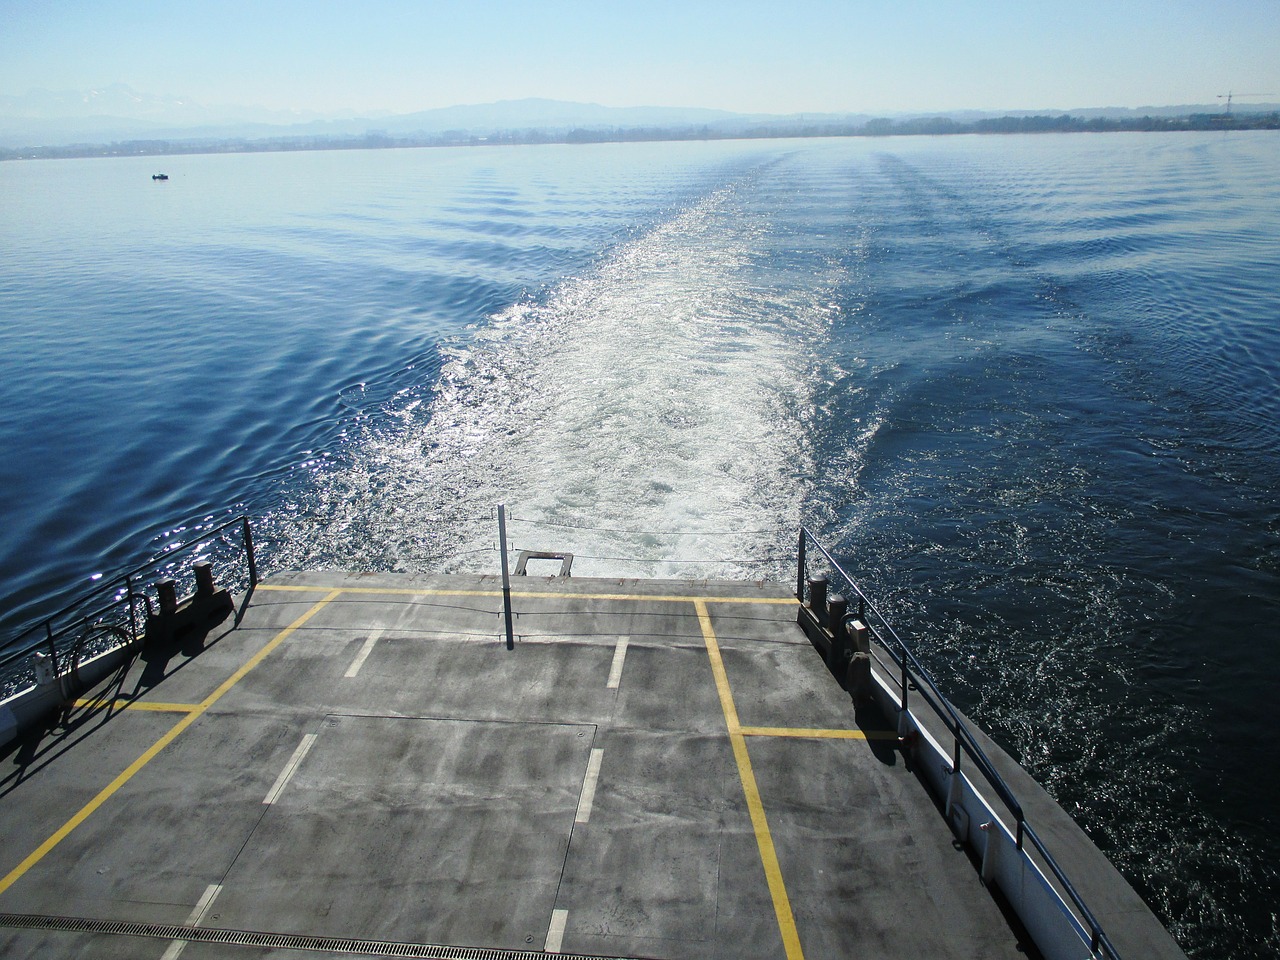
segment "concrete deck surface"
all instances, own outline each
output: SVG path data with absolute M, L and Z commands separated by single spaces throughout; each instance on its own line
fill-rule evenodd
M 277 575 L 255 589 L 239 626 L 218 628 L 200 645 L 148 654 L 75 707 L 66 725 L 25 739 L 0 757 L 0 953 L 6 956 L 121 957 L 487 956 L 563 954 L 652 958 L 1015 958 L 1029 955 L 936 808 L 877 717 L 858 717 L 795 622 L 795 600 L 778 584 L 520 578 L 515 587 L 515 650 L 506 650 L 497 578 L 308 573 Z

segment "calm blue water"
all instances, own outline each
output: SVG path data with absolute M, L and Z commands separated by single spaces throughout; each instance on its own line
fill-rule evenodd
M 837 547 L 961 705 L 998 735 L 1083 823 L 1196 957 L 1265 957 L 1280 951 L 1280 753 L 1273 738 L 1280 566 L 1280 137 L 1232 133 L 533 147 L 166 158 L 167 183 L 152 183 L 152 158 L 0 164 L 0 632 L 8 633 L 107 576 L 244 510 L 256 515 L 266 567 L 321 565 L 358 569 L 497 570 L 493 505 L 507 503 L 517 547 L 573 549 L 576 574 L 789 577 L 796 525 L 807 521 Z

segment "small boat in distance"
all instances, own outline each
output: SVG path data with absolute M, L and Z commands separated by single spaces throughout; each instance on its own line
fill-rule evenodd
M 166 181 L 170 178 L 167 174 L 163 173 L 159 173 L 157 174 L 153 174 L 152 177 L 153 181 Z

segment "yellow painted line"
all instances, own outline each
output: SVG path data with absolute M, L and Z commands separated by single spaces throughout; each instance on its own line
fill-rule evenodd
M 866 731 L 851 729 L 800 728 L 764 727 L 742 727 L 739 732 L 744 736 L 808 739 L 888 740 L 896 740 L 898 736 L 894 731 Z
M 110 798 L 217 701 L 267 656 L 339 594 L 335 589 L 311 607 L 277 635 L 202 702 L 184 716 L 167 732 L 105 787 L 0 881 L 0 895 L 6 891 Z
M 288 592 L 307 592 L 336 591 L 341 594 L 368 595 L 431 596 L 459 596 L 502 597 L 502 590 L 456 590 L 367 587 L 341 587 L 325 586 L 261 584 L 255 589 L 261 591 Z
M 714 596 L 695 594 L 584 593 L 561 591 L 528 591 L 512 590 L 511 598 L 530 599 L 567 599 L 618 602 L 648 602 L 681 603 L 698 602 L 720 604 L 777 605 L 797 605 L 795 597 Z M 503 595 L 501 590 L 418 589 L 387 587 L 339 587 L 259 584 L 256 590 L 286 592 L 317 592 L 323 590 L 335 590 L 342 594 L 365 595 L 439 597 L 478 597 L 499 598 Z
M 291 585 L 278 585 L 272 584 L 260 583 L 254 588 L 254 592 L 261 591 L 288 592 L 325 592 L 335 589 L 331 586 Z
M 278 634 L 199 704 L 203 710 L 207 710 L 259 664 L 285 640 L 308 621 L 325 606 L 337 598 L 343 591 L 334 589 Z
M 512 590 L 512 597 L 526 599 L 569 599 L 617 602 L 707 603 L 712 604 L 777 605 L 797 605 L 795 598 L 718 596 L 691 594 L 654 595 L 619 593 L 587 593 L 516 591 Z
M 77 699 L 74 705 L 78 707 L 92 707 L 107 703 L 117 709 L 160 712 L 187 713 L 201 709 L 199 704 L 170 703 L 149 701 L 134 701 L 118 699 L 104 701 Z
M 803 954 L 795 921 L 749 756 L 717 640 L 705 602 L 697 600 L 695 604 L 744 792 L 784 947 L 788 960 L 803 960 Z

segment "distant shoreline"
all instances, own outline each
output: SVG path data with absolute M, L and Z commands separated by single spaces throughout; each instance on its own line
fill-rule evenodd
M 964 122 L 948 118 L 874 119 L 861 124 L 822 122 L 784 121 L 728 127 L 701 125 L 637 127 L 587 127 L 564 130 L 531 129 L 496 131 L 451 131 L 443 133 L 396 136 L 373 130 L 362 135 L 328 136 L 319 135 L 240 138 L 137 139 L 96 144 L 87 143 L 44 147 L 0 148 L 0 161 L 6 160 L 198 155 L 207 154 L 441 147 L 808 138 L 1124 132 L 1191 132 L 1245 130 L 1280 130 L 1280 111 L 1265 113 L 1209 113 L 1170 117 L 1146 116 L 1131 118 L 1077 117 L 1069 115 L 1008 116 Z

